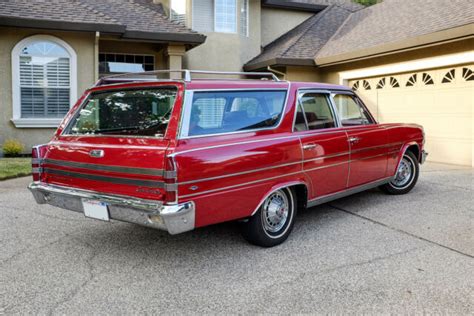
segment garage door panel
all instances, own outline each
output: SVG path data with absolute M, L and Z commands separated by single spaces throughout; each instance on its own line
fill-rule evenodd
M 474 81 L 470 81 L 463 77 L 463 68 L 474 69 L 473 65 L 435 70 L 430 70 L 414 73 L 392 74 L 376 78 L 364 78 L 358 79 L 359 82 L 368 81 L 373 89 L 364 92 L 364 87 L 361 83 L 357 92 L 367 104 L 370 110 L 377 114 L 378 121 L 382 123 L 394 123 L 399 122 L 416 123 L 424 126 L 427 140 L 426 147 L 430 154 L 428 160 L 456 164 L 473 165 L 474 150 L 473 146 L 474 130 L 473 116 L 474 100 Z

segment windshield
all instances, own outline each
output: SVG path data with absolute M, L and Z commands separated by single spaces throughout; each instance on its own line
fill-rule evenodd
M 79 135 L 97 134 L 100 135 L 126 135 L 149 136 L 163 137 L 166 131 L 177 93 L 177 87 L 118 90 L 92 93 L 71 122 L 66 130 L 66 134 Z

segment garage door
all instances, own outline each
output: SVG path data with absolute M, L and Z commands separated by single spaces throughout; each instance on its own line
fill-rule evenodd
M 430 161 L 473 166 L 473 136 L 474 122 L 473 118 L 474 100 L 474 65 L 456 67 L 400 74 L 387 75 L 382 77 L 364 78 L 349 81 L 350 86 L 361 96 L 380 123 L 393 122 L 417 123 L 424 126 L 426 135 L 426 150 L 430 153 L 429 157 Z

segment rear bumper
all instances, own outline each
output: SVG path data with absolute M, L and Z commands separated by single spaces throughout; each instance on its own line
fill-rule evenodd
M 171 234 L 177 234 L 194 229 L 195 223 L 195 207 L 193 202 L 187 202 L 182 204 L 172 205 L 164 205 L 162 202 L 121 196 L 108 195 L 86 190 L 69 188 L 61 186 L 51 185 L 39 182 L 33 182 L 28 187 L 38 204 L 48 204 L 65 209 L 77 212 L 84 213 L 82 199 L 92 199 L 107 203 L 110 218 L 115 220 L 133 223 L 145 226 L 167 231 Z
M 425 162 L 428 155 L 428 154 L 429 153 L 424 150 L 422 150 L 421 158 L 420 163 L 421 164 L 423 164 Z

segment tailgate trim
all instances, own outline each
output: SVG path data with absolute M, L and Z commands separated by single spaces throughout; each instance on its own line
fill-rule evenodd
M 97 175 L 71 171 L 57 169 L 45 167 L 41 170 L 46 173 L 55 175 L 71 177 L 90 180 L 108 182 L 117 184 L 132 185 L 145 187 L 162 188 L 167 189 L 168 185 L 161 181 L 148 180 L 136 179 L 132 179 L 124 177 L 117 177 Z
M 164 176 L 164 170 L 160 169 L 142 168 L 121 166 L 101 165 L 97 164 L 77 162 L 46 158 L 42 160 L 42 163 L 64 167 L 68 167 L 86 169 L 97 171 L 115 172 L 141 175 Z

